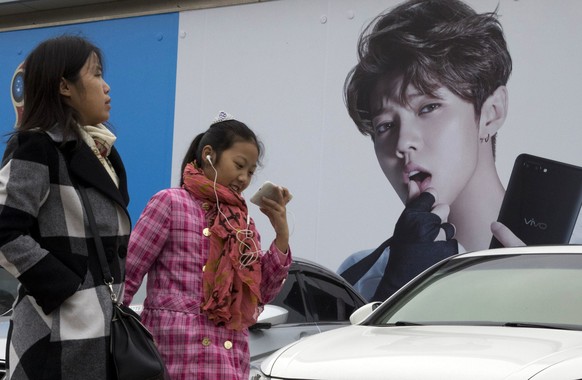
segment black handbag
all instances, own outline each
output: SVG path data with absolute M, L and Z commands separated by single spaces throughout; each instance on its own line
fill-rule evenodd
M 82 201 L 93 233 L 97 251 L 105 282 L 108 286 L 113 304 L 113 313 L 110 328 L 110 352 L 118 380 L 163 380 L 168 378 L 164 363 L 154 341 L 151 333 L 141 322 L 139 315 L 130 308 L 120 302 L 113 288 L 113 278 L 110 272 L 102 242 L 98 232 L 91 206 L 84 187 L 79 186 Z

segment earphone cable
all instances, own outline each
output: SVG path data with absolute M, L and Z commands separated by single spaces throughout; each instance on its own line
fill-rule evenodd
M 250 266 L 258 260 L 263 251 L 257 246 L 256 242 L 252 239 L 254 234 L 248 227 L 251 220 L 247 217 L 247 228 L 239 230 L 232 225 L 226 216 L 221 210 L 218 194 L 216 188 L 218 173 L 211 160 L 208 161 L 215 173 L 213 184 L 213 189 L 215 196 L 218 213 L 221 215 L 232 230 L 236 231 L 235 237 L 239 243 L 239 251 L 240 255 L 239 261 L 241 268 Z M 245 241 L 250 240 L 254 246 L 252 247 Z M 243 234 L 242 238 L 238 235 Z M 247 250 L 251 251 L 244 251 Z

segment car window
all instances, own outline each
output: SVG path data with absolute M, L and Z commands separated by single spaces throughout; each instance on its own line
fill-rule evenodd
M 270 303 L 284 308 L 288 310 L 288 314 L 287 323 L 305 323 L 308 321 L 308 317 L 306 309 L 305 301 L 302 295 L 300 285 L 297 279 L 297 273 L 290 273 L 277 297 Z
M 483 322 L 496 323 L 514 322 L 531 323 L 549 323 L 582 326 L 582 255 L 536 255 L 510 256 L 456 260 L 424 281 L 390 307 L 378 322 L 388 324 L 403 321 L 419 323 Z
M 311 298 L 314 317 L 319 321 L 347 321 L 352 313 L 359 306 L 346 288 L 341 284 L 317 275 L 313 273 L 305 273 L 304 277 L 307 295 Z
M 16 298 L 17 294 L 18 280 L 11 275 L 4 269 L 0 267 L 0 316 L 4 316 L 11 315 L 12 306 Z

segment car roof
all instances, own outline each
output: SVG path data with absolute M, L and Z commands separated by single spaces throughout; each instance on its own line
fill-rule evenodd
M 308 259 L 298 257 L 294 257 L 291 265 L 290 270 L 294 270 L 309 269 L 309 270 L 323 272 L 332 276 L 335 277 L 343 278 L 334 272 L 330 269 L 321 264 L 315 262 Z
M 511 247 L 499 248 L 462 253 L 455 256 L 453 258 L 479 257 L 480 256 L 515 255 L 524 255 L 547 254 L 582 254 L 582 245 L 542 245 L 538 246 L 533 246 Z

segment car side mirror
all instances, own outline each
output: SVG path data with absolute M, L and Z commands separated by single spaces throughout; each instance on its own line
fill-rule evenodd
M 288 316 L 288 310 L 282 307 L 274 305 L 266 304 L 263 310 L 259 316 L 257 322 L 257 324 L 273 326 L 286 323 Z
M 350 323 L 353 325 L 359 324 L 367 318 L 381 303 L 382 302 L 373 302 L 365 305 L 359 308 L 353 312 L 350 316 Z

